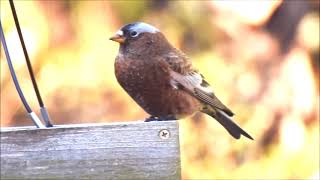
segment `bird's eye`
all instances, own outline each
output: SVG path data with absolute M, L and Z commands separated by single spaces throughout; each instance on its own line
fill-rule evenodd
M 135 37 L 139 35 L 138 34 L 136 31 L 132 31 L 130 34 L 131 37 Z

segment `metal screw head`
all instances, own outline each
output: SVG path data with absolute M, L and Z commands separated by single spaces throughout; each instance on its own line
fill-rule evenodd
M 162 139 L 168 139 L 170 137 L 170 133 L 167 129 L 163 129 L 159 131 L 159 137 Z

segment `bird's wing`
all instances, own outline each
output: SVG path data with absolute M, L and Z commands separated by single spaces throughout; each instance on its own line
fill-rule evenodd
M 204 78 L 197 70 L 193 68 L 191 61 L 187 59 L 187 58 L 182 52 L 176 51 L 167 55 L 162 63 L 162 67 L 166 69 L 169 73 L 171 77 L 170 83 L 173 88 L 186 90 L 199 100 L 204 103 L 221 110 L 228 114 L 229 116 L 233 116 L 233 112 L 222 103 L 215 95 L 208 82 Z

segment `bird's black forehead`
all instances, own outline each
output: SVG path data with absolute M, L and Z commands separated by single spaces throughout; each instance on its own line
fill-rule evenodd
M 131 24 L 127 24 L 120 29 L 124 32 L 126 32 L 132 30 L 137 24 L 138 23 L 129 23 Z
M 125 35 L 128 32 L 135 31 L 139 33 L 142 33 L 146 32 L 153 33 L 160 32 L 157 28 L 153 27 L 153 26 L 146 23 L 140 22 L 134 22 L 136 23 L 131 23 L 124 26 L 120 29 Z

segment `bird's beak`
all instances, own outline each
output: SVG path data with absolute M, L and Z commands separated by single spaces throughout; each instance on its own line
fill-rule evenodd
M 113 36 L 108 39 L 119 43 L 120 43 L 120 44 L 125 42 L 126 39 L 123 35 L 122 31 L 120 32 L 121 31 L 118 32 Z

